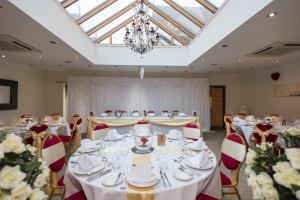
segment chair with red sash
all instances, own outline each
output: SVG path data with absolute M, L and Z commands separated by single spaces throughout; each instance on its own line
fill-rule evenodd
M 229 135 L 233 133 L 236 133 L 236 131 L 233 125 L 233 116 L 230 114 L 228 114 L 224 116 L 224 120 L 226 127 L 226 135 Z
M 87 200 L 87 199 L 84 192 L 82 190 L 78 192 L 73 194 L 70 196 L 66 198 L 63 199 L 66 200 Z
M 92 138 L 90 139 L 95 140 L 99 140 L 105 138 L 109 130 L 111 130 L 109 126 L 108 125 L 103 123 L 104 124 L 99 124 L 95 126 L 94 130 L 92 132 Z
M 198 140 L 201 136 L 200 126 L 199 128 L 198 125 L 194 123 L 189 123 L 185 125 L 184 125 L 182 129 L 182 131 L 183 137 L 195 140 Z
M 261 144 L 263 142 L 267 142 L 274 143 L 276 142 L 278 138 L 278 134 L 274 131 L 273 126 L 270 124 L 266 124 L 258 123 L 254 129 L 253 135 L 255 140 L 256 145 L 257 144 Z
M 29 144 L 37 148 L 36 155 L 38 157 L 42 156 L 41 155 L 41 152 L 43 139 L 47 136 L 47 132 L 48 126 L 44 124 L 36 124 L 30 128 L 30 132 L 25 136 L 25 143 L 28 144 Z
M 239 174 L 240 168 L 245 159 L 246 154 L 247 150 L 247 146 L 244 139 L 238 134 L 231 134 L 226 136 L 222 144 L 221 151 L 221 157 L 219 163 L 219 165 L 223 165 L 225 169 L 226 169 L 230 172 L 230 176 L 225 175 L 222 171 L 220 174 L 221 178 L 222 189 L 226 189 L 230 191 L 222 191 L 223 196 L 224 195 L 236 195 L 240 200 L 241 198 L 239 192 L 237 188 L 237 187 L 239 183 Z
M 73 141 L 76 147 L 76 149 L 80 147 L 81 140 L 81 136 L 80 129 L 82 125 L 82 120 L 78 114 L 74 114 L 71 120 L 70 125 L 72 137 L 72 143 Z
M 112 110 L 107 110 L 104 112 L 108 115 L 106 116 L 113 116 L 113 114 Z
M 49 186 L 50 190 L 48 199 L 51 200 L 57 190 L 60 190 L 57 195 L 62 195 L 65 193 L 61 190 L 64 190 L 65 186 L 64 181 L 63 183 L 64 176 L 59 177 L 59 173 L 63 168 L 65 164 L 65 150 L 63 142 L 62 142 L 58 136 L 54 135 L 49 135 L 47 136 L 46 136 L 43 142 L 42 149 L 42 157 L 46 162 L 50 169 Z

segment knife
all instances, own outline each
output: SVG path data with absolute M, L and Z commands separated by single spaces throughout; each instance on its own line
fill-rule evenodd
M 169 187 L 171 188 L 172 186 L 165 172 L 163 174 L 167 182 Z
M 87 178 L 86 180 L 89 182 L 93 181 L 102 176 L 106 174 L 111 172 L 112 170 L 113 169 L 109 169 L 107 170 L 102 172 L 97 175 L 96 175 L 92 177 Z
M 164 188 L 168 187 L 167 186 L 165 181 L 161 170 L 160 169 L 160 174 L 163 184 Z

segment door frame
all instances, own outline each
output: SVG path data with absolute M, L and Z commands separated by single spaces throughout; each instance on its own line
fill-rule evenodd
M 210 89 L 213 88 L 222 88 L 223 90 L 223 99 L 222 97 L 223 103 L 223 117 L 225 116 L 226 108 L 225 109 L 226 103 L 226 86 L 224 85 L 210 85 L 209 89 L 210 87 Z M 223 119 L 222 127 L 213 127 L 211 124 L 211 128 L 212 130 L 214 129 L 225 128 L 225 123 Z

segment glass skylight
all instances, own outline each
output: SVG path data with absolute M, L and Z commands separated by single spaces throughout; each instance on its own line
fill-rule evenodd
M 159 45 L 168 46 L 175 46 L 188 45 L 191 40 L 195 37 L 214 15 L 218 8 L 223 4 L 225 0 L 145 0 L 145 2 L 148 6 L 151 23 L 158 31 L 161 36 L 161 40 Z M 135 10 L 133 10 L 136 0 L 57 0 L 73 18 L 94 42 L 98 44 L 124 44 L 123 41 L 127 25 L 131 24 L 130 23 Z

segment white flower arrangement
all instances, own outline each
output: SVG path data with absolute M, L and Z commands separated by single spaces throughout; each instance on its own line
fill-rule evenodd
M 48 182 L 50 172 L 48 167 L 45 162 L 41 159 L 36 159 L 35 154 L 36 148 L 29 145 L 25 146 L 22 142 L 22 138 L 13 134 L 8 134 L 0 133 L 0 199 L 7 200 L 43 200 L 47 198 L 47 195 L 44 193 L 43 188 Z
M 249 150 L 246 157 L 246 164 L 245 173 L 248 177 L 247 182 L 251 188 L 253 192 L 253 199 L 260 200 L 296 200 L 300 200 L 300 175 L 299 171 L 300 167 L 300 149 L 296 148 L 286 149 L 285 154 L 277 155 L 274 149 L 272 144 L 268 143 L 262 143 L 261 145 L 257 145 L 254 150 L 250 149 Z

